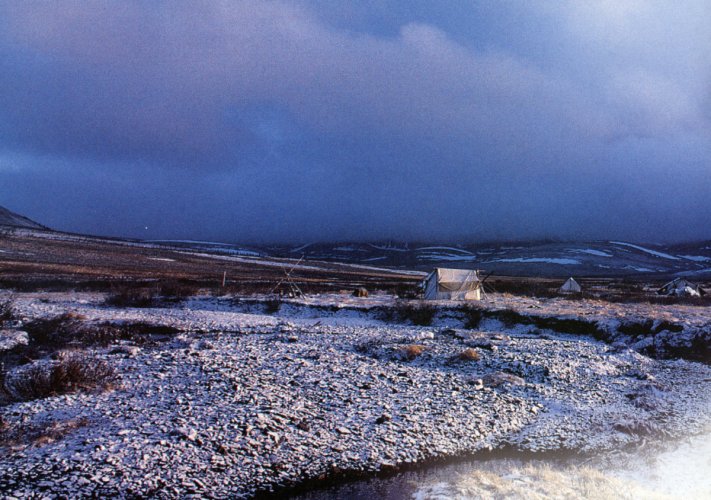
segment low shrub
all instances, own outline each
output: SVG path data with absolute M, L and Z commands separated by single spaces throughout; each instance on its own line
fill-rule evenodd
M 469 305 L 465 305 L 467 306 L 462 306 L 461 311 L 464 317 L 464 328 L 469 329 L 474 329 L 478 328 L 483 318 L 483 314 L 481 309 L 477 307 Z
M 503 323 L 507 328 L 511 328 L 519 324 L 528 324 L 532 323 L 531 317 L 523 315 L 514 310 L 510 309 L 504 309 L 497 311 L 493 311 L 491 315 Z
M 85 391 L 110 388 L 115 380 L 115 372 L 112 366 L 102 360 L 78 353 L 64 354 L 57 362 L 38 362 L 9 376 L 5 377 L 4 386 L 6 393 L 16 400 L 32 400 L 79 391 Z
M 0 425 L 0 446 L 15 447 L 24 447 L 28 445 L 39 446 L 48 444 L 59 440 L 74 431 L 89 424 L 89 420 L 85 417 L 81 417 L 64 421 L 43 422 L 37 425 L 22 423 Z
M 479 361 L 480 357 L 479 353 L 473 348 L 467 348 L 461 352 L 458 356 L 459 359 L 463 361 Z
M 76 337 L 76 333 L 79 326 L 84 317 L 75 313 L 67 313 L 48 319 L 37 319 L 32 321 L 24 326 L 24 330 L 28 333 L 29 339 L 29 347 L 39 349 L 60 349 L 65 347 Z
M 0 322 L 9 321 L 13 320 L 15 317 L 14 304 L 9 300 L 0 301 Z
M 106 323 L 96 324 L 83 322 L 84 317 L 73 313 L 68 313 L 49 319 L 38 319 L 27 324 L 24 328 L 29 337 L 29 344 L 22 354 L 27 358 L 33 359 L 69 347 L 106 346 L 127 340 L 136 343 L 141 344 L 158 336 L 171 336 L 181 332 L 177 328 L 165 325 L 156 325 L 143 322 L 120 324 Z
M 424 353 L 427 348 L 423 345 L 417 344 L 408 344 L 397 348 L 397 354 L 399 358 L 407 361 L 411 361 L 415 359 Z
M 129 286 L 121 286 L 113 289 L 107 296 L 105 300 L 106 305 L 120 308 L 131 307 L 140 308 L 151 307 L 155 305 L 158 294 L 158 290 L 151 288 L 137 288 Z
M 618 330 L 620 333 L 634 337 L 639 336 L 645 336 L 650 335 L 655 332 L 653 332 L 653 322 L 651 319 L 643 322 L 629 322 L 621 324 L 618 328 Z
M 264 310 L 266 314 L 276 314 L 280 309 L 283 302 L 277 298 L 267 300 L 264 304 Z
M 396 307 L 398 318 L 399 316 L 400 321 L 409 321 L 413 324 L 419 326 L 427 326 L 431 325 L 437 310 L 434 306 L 423 304 L 416 305 L 410 304 L 398 304 Z
M 546 329 L 561 333 L 586 335 L 590 335 L 599 340 L 604 340 L 606 337 L 605 331 L 600 330 L 596 322 L 577 319 L 571 319 L 537 316 L 532 318 L 535 325 L 541 329 Z
M 180 301 L 194 296 L 198 294 L 200 290 L 198 286 L 186 283 L 176 280 L 167 280 L 159 283 L 158 285 L 156 294 L 160 296 L 163 300 L 170 301 Z

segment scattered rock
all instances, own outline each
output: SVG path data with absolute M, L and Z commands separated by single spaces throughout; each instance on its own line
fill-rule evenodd
M 382 413 L 376 420 L 376 424 L 382 424 L 391 420 L 392 418 L 389 414 L 385 413 Z
M 180 427 L 175 430 L 175 434 L 181 438 L 192 442 L 196 441 L 198 437 L 198 433 L 195 429 L 188 427 Z
M 519 385 L 525 384 L 525 381 L 521 378 L 512 374 L 500 371 L 487 374 L 482 378 L 483 384 L 490 387 L 498 387 L 504 384 Z
M 123 346 L 117 346 L 113 348 L 110 352 L 110 354 L 123 354 L 129 357 L 135 357 L 141 352 L 141 348 L 137 346 L 130 346 L 127 345 Z

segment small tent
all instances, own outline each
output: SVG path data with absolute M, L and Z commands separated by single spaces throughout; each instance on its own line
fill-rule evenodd
M 704 290 L 698 285 L 682 278 L 676 278 L 662 287 L 656 292 L 660 295 L 675 296 L 682 297 L 680 296 L 693 297 L 700 297 L 706 294 L 706 291 Z
M 582 290 L 579 284 L 571 277 L 559 288 L 559 293 L 566 294 L 581 293 Z
M 481 300 L 481 281 L 476 270 L 436 268 L 425 278 L 423 283 L 424 293 L 424 299 L 431 300 Z

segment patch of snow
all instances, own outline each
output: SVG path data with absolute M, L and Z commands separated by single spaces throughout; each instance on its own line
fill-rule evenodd
M 153 257 L 149 257 L 146 259 L 150 260 L 159 261 L 171 262 L 175 262 L 175 259 L 165 258 Z
M 409 250 L 405 248 L 393 247 L 379 245 L 373 244 L 369 244 L 371 247 L 380 250 L 392 251 L 401 252 L 408 252 Z
M 644 272 L 655 272 L 655 270 L 650 268 L 635 266 L 629 265 L 624 267 L 624 269 L 635 270 L 633 271 Z
M 191 244 L 195 244 L 217 246 L 233 246 L 227 243 L 216 242 L 195 240 L 179 240 L 144 240 L 145 242 L 152 243 L 172 243 Z
M 458 261 L 469 262 L 474 261 L 478 258 L 474 255 L 456 255 L 448 254 L 430 253 L 426 253 L 415 256 L 418 260 L 439 261 Z
M 452 251 L 457 252 L 468 255 L 473 255 L 473 253 L 469 251 L 454 247 L 438 246 L 431 246 L 427 247 L 423 247 L 417 248 L 417 251 L 431 251 L 435 250 Z
M 487 262 L 519 263 L 545 263 L 565 265 L 578 265 L 582 263 L 579 260 L 566 258 L 507 258 L 503 259 L 495 259 Z
M 660 252 L 636 245 L 628 243 L 615 241 L 609 242 L 616 245 L 624 246 L 636 249 L 643 252 L 662 258 L 673 260 L 680 260 L 680 258 L 666 253 Z
M 303 250 L 312 245 L 311 243 L 307 243 L 309 244 L 305 244 L 298 247 L 290 250 L 291 253 L 297 253 Z
M 605 252 L 603 251 L 592 249 L 571 249 L 570 251 L 574 253 L 579 253 L 602 257 L 612 257 L 613 255 Z
M 290 269 L 311 270 L 322 271 L 324 268 L 299 264 L 297 266 L 295 262 L 268 260 L 256 258 L 242 257 L 222 255 L 211 254 L 196 252 L 178 252 L 183 254 L 209 258 L 217 260 L 224 260 L 232 262 L 237 262 L 261 265 L 267 267 L 273 267 Z
M 678 256 L 680 257 L 691 261 L 698 262 L 706 262 L 711 261 L 711 258 L 706 256 L 683 255 L 682 255 Z

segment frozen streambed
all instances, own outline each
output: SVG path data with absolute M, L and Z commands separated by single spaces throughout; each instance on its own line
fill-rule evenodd
M 332 498 L 431 499 L 500 498 L 586 498 L 711 499 L 711 430 L 703 434 L 680 440 L 643 446 L 627 452 L 607 453 L 585 459 L 525 459 L 512 457 L 472 460 L 408 471 L 388 478 L 375 478 L 309 492 L 298 496 L 301 500 L 324 500 Z

